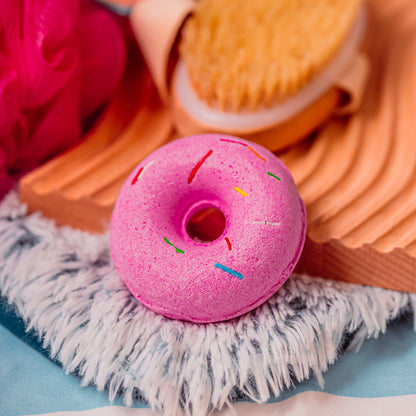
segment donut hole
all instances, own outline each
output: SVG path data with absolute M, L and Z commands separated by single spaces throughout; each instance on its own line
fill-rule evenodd
M 207 243 L 212 242 L 219 238 L 224 232 L 226 225 L 226 219 L 224 213 L 219 209 L 215 207 L 207 207 L 199 210 L 190 217 L 186 225 L 186 232 L 191 239 L 199 243 Z

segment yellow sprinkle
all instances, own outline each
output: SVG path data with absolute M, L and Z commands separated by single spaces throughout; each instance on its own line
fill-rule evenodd
M 238 192 L 245 197 L 248 195 L 246 192 L 237 187 L 235 187 L 234 190 Z

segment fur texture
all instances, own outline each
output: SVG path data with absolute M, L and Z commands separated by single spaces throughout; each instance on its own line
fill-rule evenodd
M 221 407 L 243 396 L 259 402 L 266 401 L 294 383 L 315 375 L 323 383 L 323 372 L 345 351 L 357 351 L 366 339 L 376 337 L 386 330 L 388 323 L 406 313 L 414 314 L 416 299 L 414 295 L 302 276 L 293 275 L 271 299 L 250 313 L 230 321 L 214 324 L 195 324 L 171 320 L 155 313 L 140 304 L 125 287 L 112 264 L 108 244 L 108 236 L 91 235 L 68 228 L 57 228 L 52 221 L 42 218 L 40 214 L 26 215 L 24 206 L 19 205 L 16 194 L 12 193 L 0 204 L 0 294 L 13 304 L 30 329 L 35 330 L 53 359 L 58 360 L 66 371 L 80 377 L 84 385 L 94 384 L 99 390 L 106 389 L 111 400 L 120 394 L 130 406 L 138 399 L 145 399 L 151 406 L 167 415 L 190 414 L 199 416 Z

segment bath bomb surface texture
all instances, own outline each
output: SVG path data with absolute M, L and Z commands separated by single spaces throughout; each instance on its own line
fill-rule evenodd
M 141 162 L 124 183 L 113 211 L 110 230 L 110 243 L 113 259 L 121 277 L 136 298 L 153 310 L 172 318 L 202 323 L 226 320 L 250 311 L 274 294 L 289 276 L 300 256 L 305 239 L 306 223 L 305 208 L 289 171 L 275 155 L 259 145 L 236 137 L 216 134 L 207 134 L 187 137 L 173 141 L 157 150 Z

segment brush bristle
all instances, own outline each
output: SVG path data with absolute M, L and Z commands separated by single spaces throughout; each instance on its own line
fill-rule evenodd
M 322 69 L 335 54 L 348 33 L 357 15 L 362 0 L 258 0 L 254 1 L 240 0 L 200 0 L 194 14 L 187 22 L 182 32 L 182 41 L 180 47 L 181 56 L 186 65 L 191 83 L 198 96 L 209 105 L 214 105 L 224 110 L 237 112 L 243 108 L 255 109 L 270 106 L 297 92 L 301 88 Z

